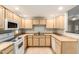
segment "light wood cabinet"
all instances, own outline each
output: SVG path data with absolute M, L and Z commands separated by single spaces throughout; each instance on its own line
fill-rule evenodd
M 45 43 L 45 36 L 40 36 L 40 40 L 39 38 L 40 42 L 40 44 L 39 42 L 40 46 L 46 46 Z
M 57 29 L 64 29 L 64 15 L 62 16 L 57 16 L 55 17 L 56 21 L 55 23 L 57 24 L 55 25 Z
M 51 36 L 50 35 L 46 35 L 46 46 L 51 46 Z
M 33 19 L 33 25 L 39 25 L 40 21 L 41 20 Z
M 25 27 L 25 19 L 22 18 L 22 21 L 21 26 L 23 27 L 20 27 L 24 29 Z
M 46 28 L 52 29 L 53 27 L 53 19 L 50 20 L 49 18 L 46 22 Z
M 4 17 L 5 15 L 4 14 L 5 10 L 1 5 L 0 8 L 0 29 L 3 29 L 4 27 Z
M 13 12 L 9 11 L 11 10 L 6 9 L 6 19 L 9 19 L 13 20 Z
M 61 54 L 61 44 L 60 46 L 61 42 L 57 40 L 55 40 L 55 44 L 56 42 L 55 46 L 55 50 L 57 54 Z
M 60 29 L 64 29 L 64 22 L 65 24 L 64 19 L 65 19 L 64 16 L 60 16 Z
M 40 37 L 38 36 L 33 36 L 33 46 L 39 46 L 39 41 Z
M 14 50 L 13 45 L 12 45 L 8 47 L 2 51 L 0 52 L 3 54 L 13 54 L 14 52 L 13 48 Z
M 36 35 L 30 36 L 28 34 L 28 46 L 39 46 L 37 47 L 45 46 L 43 47 L 48 46 L 50 47 L 51 45 L 51 41 L 50 43 L 51 39 L 51 36 L 49 35 L 39 35 L 41 36 Z
M 46 25 L 46 19 L 42 19 L 41 21 L 40 19 L 40 25 Z
M 55 46 L 52 46 L 52 48 L 56 54 L 73 54 L 77 53 L 77 40 L 74 40 L 73 42 L 73 38 L 71 42 L 71 38 L 70 41 L 67 41 L 69 39 L 65 38 L 63 39 L 66 40 L 66 41 L 62 41 L 61 37 L 55 37 L 53 40 L 52 38 L 53 42 L 51 42 L 55 44 L 51 44 Z
M 28 46 L 33 46 L 33 38 L 30 34 L 28 37 Z
M 28 36 L 24 36 L 24 50 L 25 52 L 28 45 Z
M 33 19 L 33 25 L 46 25 L 46 19 L 42 19 L 38 20 L 39 19 Z
M 25 28 L 28 29 L 32 29 L 32 20 L 25 20 Z

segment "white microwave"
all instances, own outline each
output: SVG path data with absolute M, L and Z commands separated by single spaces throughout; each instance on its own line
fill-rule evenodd
M 5 30 L 15 30 L 19 29 L 19 26 L 17 21 L 16 20 L 6 19 L 5 20 Z

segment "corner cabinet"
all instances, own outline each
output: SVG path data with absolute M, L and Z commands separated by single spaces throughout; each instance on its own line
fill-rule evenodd
M 4 27 L 4 17 L 5 15 L 4 14 L 5 10 L 1 5 L 0 8 L 0 29 L 3 29 Z

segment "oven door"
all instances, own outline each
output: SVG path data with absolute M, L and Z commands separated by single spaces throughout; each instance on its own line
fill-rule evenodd
M 23 41 L 24 40 L 20 39 L 16 41 L 15 46 L 15 53 L 18 54 L 23 54 L 24 52 L 24 48 Z
M 10 20 L 6 19 L 5 22 L 5 30 L 14 30 L 19 29 L 19 26 L 17 21 L 15 20 Z

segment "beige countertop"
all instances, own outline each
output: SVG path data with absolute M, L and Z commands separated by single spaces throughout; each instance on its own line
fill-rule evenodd
M 3 42 L 1 43 L 0 44 L 0 51 L 4 50 L 5 49 L 14 43 L 10 42 Z
M 54 37 L 60 41 L 76 41 L 77 43 L 77 39 L 72 38 L 70 37 L 57 35 L 56 34 L 52 34 L 52 37 Z

